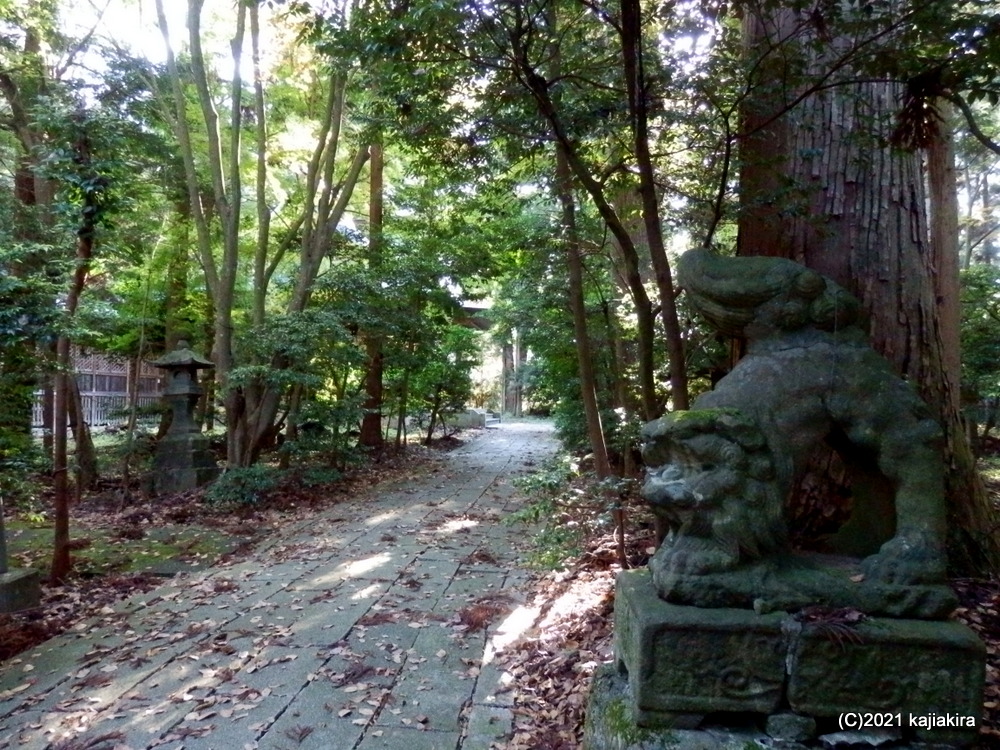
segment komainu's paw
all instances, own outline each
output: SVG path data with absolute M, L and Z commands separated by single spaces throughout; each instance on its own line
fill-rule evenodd
M 727 571 L 737 567 L 739 560 L 739 552 L 727 549 L 711 540 L 700 538 L 682 537 L 678 542 L 665 556 L 663 561 L 667 570 L 678 575 L 702 575 Z
M 943 553 L 938 546 L 925 536 L 917 534 L 909 535 L 900 534 L 883 544 L 878 553 L 867 558 L 863 564 L 863 570 L 867 579 L 898 585 L 920 585 L 941 583 L 945 578 L 945 562 Z

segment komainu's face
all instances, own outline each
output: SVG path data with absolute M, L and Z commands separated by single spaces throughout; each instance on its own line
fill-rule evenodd
M 738 468 L 744 463 L 743 450 L 723 438 L 712 436 L 698 436 L 698 438 L 674 445 L 663 465 L 649 467 L 642 491 L 643 497 L 652 505 L 655 512 L 683 521 L 693 511 L 718 507 L 725 498 L 737 493 L 744 480 Z

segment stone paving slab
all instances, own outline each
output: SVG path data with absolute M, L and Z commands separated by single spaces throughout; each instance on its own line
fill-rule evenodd
M 120 732 L 117 747 L 201 750 L 279 749 L 368 750 L 485 750 L 501 746 L 513 727 L 509 677 L 491 661 L 494 648 L 505 638 L 506 612 L 519 606 L 528 575 L 517 563 L 524 530 L 503 525 L 500 519 L 522 503 L 510 480 L 555 452 L 555 439 L 545 423 L 505 423 L 496 429 L 467 433 L 468 442 L 414 475 L 347 500 L 265 541 L 250 559 L 177 577 L 0 666 L 0 749 L 43 750 L 71 738 L 81 745 L 103 734 Z M 460 614 L 484 605 L 501 607 L 488 629 L 465 632 Z

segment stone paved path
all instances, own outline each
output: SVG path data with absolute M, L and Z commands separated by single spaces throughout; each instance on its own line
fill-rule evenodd
M 524 422 L 472 434 L 468 442 L 422 472 L 320 513 L 265 544 L 251 558 L 201 574 L 179 577 L 0 667 L 0 749 L 57 747 L 63 737 L 87 740 L 116 732 L 122 735 L 97 747 L 238 750 L 243 748 L 349 750 L 479 750 L 501 745 L 513 725 L 504 673 L 490 660 L 496 641 L 513 629 L 512 618 L 497 617 L 488 631 L 463 632 L 457 617 L 475 620 L 501 604 L 515 612 L 527 574 L 516 565 L 525 530 L 499 521 L 522 502 L 513 489 L 511 477 L 555 452 L 555 441 L 547 424 Z

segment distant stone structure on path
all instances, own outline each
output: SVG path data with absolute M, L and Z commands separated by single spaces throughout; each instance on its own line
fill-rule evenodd
M 677 275 L 693 306 L 718 332 L 747 341 L 747 355 L 713 389 L 696 400 L 691 411 L 670 414 L 645 426 L 642 435 L 647 474 L 643 495 L 671 530 L 645 571 L 623 571 L 617 584 L 615 634 L 617 670 L 605 670 L 594 683 L 586 742 L 589 749 L 640 747 L 621 740 L 611 703 L 626 701 L 631 730 L 696 729 L 723 717 L 755 717 L 761 731 L 794 747 L 842 732 L 845 742 L 875 728 L 883 739 L 963 747 L 978 733 L 985 665 L 985 647 L 969 629 L 946 620 L 957 600 L 945 581 L 945 507 L 941 431 L 916 393 L 870 346 L 858 324 L 859 303 L 835 283 L 793 262 L 776 258 L 727 258 L 696 249 L 681 257 Z M 838 451 L 852 474 L 853 515 L 832 541 L 844 554 L 810 554 L 791 549 L 784 509 L 814 450 L 824 443 Z M 852 726 L 843 716 L 882 713 L 879 726 Z M 951 723 L 934 724 L 933 716 L 952 716 Z

